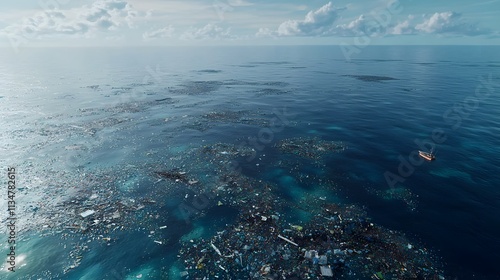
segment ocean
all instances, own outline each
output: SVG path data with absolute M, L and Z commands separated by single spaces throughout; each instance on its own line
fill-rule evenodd
M 500 48 L 496 46 L 369 46 L 347 58 L 339 46 L 235 46 L 231 47 L 194 47 L 22 49 L 17 53 L 5 48 L 0 55 L 0 106 L 2 183 L 5 189 L 0 208 L 7 210 L 7 168 L 15 168 L 16 188 L 15 272 L 10 272 L 8 260 L 2 264 L 0 279 L 192 279 L 214 253 L 208 240 L 224 242 L 222 237 L 245 216 L 246 207 L 272 198 L 273 202 L 261 207 L 285 225 L 302 225 L 305 232 L 325 203 L 356 206 L 366 212 L 366 219 L 383 229 L 405 237 L 404 246 L 415 247 L 429 253 L 445 279 L 500 279 L 500 188 L 500 97 Z M 228 268 L 207 272 L 207 278 L 240 279 L 250 279 L 250 271 L 262 269 L 249 266 L 247 276 L 232 275 Z M 2 255 L 10 254 L 8 213 L 4 210 L 0 216 L 2 220 Z M 348 263 L 338 275 L 337 279 L 369 279 L 372 273 L 364 274 Z M 188 252 L 198 244 L 197 253 L 211 251 L 204 258 L 189 264 Z M 417 150 L 432 150 L 436 153 L 436 160 L 429 162 L 418 157 Z M 215 267 L 224 265 L 223 261 L 214 261 Z M 95 211 L 85 218 L 84 210 Z M 272 243 L 286 242 L 277 238 Z

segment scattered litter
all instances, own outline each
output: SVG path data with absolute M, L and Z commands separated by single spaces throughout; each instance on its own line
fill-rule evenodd
M 373 275 L 376 279 L 380 280 L 384 280 L 385 279 L 382 273 L 383 272 L 376 272 L 378 273 L 374 273 Z
M 84 219 L 85 218 L 89 216 L 94 214 L 96 212 L 93 210 L 87 210 L 85 211 L 81 213 L 80 212 L 80 217 L 81 215 Z
M 333 273 L 331 268 L 328 266 L 321 266 L 320 268 L 322 276 L 331 277 L 333 277 Z
M 292 241 L 291 240 L 280 235 L 278 235 L 278 237 L 286 241 L 291 244 L 296 245 L 294 246 L 299 246 L 298 244 Z
M 212 243 L 210 243 L 210 244 L 215 251 L 216 251 L 219 256 L 223 256 L 222 255 L 219 249 Z

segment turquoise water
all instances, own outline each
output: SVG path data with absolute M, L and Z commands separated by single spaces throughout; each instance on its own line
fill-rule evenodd
M 255 152 L 239 158 L 242 175 L 252 180 L 262 180 L 275 186 L 272 192 L 288 203 L 281 214 L 290 220 L 305 223 L 312 218 L 306 209 L 293 208 L 305 197 L 323 197 L 325 201 L 362 204 L 374 222 L 407 235 L 410 239 L 423 244 L 443 261 L 446 274 L 459 279 L 498 279 L 500 275 L 496 260 L 500 259 L 499 176 L 500 130 L 500 52 L 498 47 L 453 46 L 431 47 L 366 47 L 358 57 L 346 61 L 338 47 L 304 47 L 150 48 L 124 49 L 27 49 L 16 55 L 2 52 L 0 71 L 2 86 L 0 93 L 2 166 L 16 166 L 19 175 L 17 200 L 20 225 L 18 255 L 24 255 L 24 264 L 14 276 L 3 271 L 1 277 L 7 279 L 136 279 L 139 274 L 144 279 L 171 279 L 184 269 L 176 262 L 181 240 L 211 237 L 235 221 L 238 211 L 229 198 L 204 194 L 208 185 L 218 187 L 218 176 L 228 160 L 225 154 L 200 154 L 202 147 L 219 143 L 253 148 Z M 59 206 L 65 201 L 80 196 L 88 199 L 94 194 L 104 202 L 123 203 L 116 227 L 102 228 L 91 234 L 83 234 L 63 228 L 69 206 Z M 306 137 L 328 141 L 341 141 L 345 147 L 343 151 L 307 158 L 281 152 L 275 147 L 281 140 Z M 435 144 L 438 160 L 417 164 L 399 173 L 400 156 L 406 158 L 425 141 Z M 177 169 L 187 172 L 187 177 L 198 182 L 187 187 L 155 175 L 155 171 Z M 186 219 L 186 207 L 196 197 L 206 197 L 191 214 Z M 82 257 L 79 266 L 63 272 L 73 263 L 72 250 Z M 269 130 L 276 115 L 286 122 L 285 126 Z M 446 140 L 434 141 L 431 134 L 439 128 Z M 399 178 L 393 187 L 386 180 L 387 171 Z

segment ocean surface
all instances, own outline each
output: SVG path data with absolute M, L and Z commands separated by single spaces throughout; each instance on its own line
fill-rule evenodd
M 7 185 L 7 167 L 16 167 L 17 260 L 15 273 L 7 271 L 8 263 L 3 263 L 0 279 L 139 279 L 176 279 L 184 268 L 178 260 L 182 241 L 211 237 L 236 221 L 239 209 L 225 204 L 223 197 L 208 198 L 209 204 L 198 208 L 204 215 L 195 215 L 181 207 L 215 182 L 217 161 L 199 156 L 198 149 L 212 145 L 233 145 L 252 149 L 254 155 L 238 159 L 239 174 L 252 180 L 269 182 L 273 192 L 289 204 L 302 204 L 305 197 L 364 207 L 372 222 L 403 235 L 437 257 L 447 279 L 500 279 L 500 95 L 500 46 L 368 46 L 347 59 L 339 46 L 279 46 L 273 47 L 212 47 L 21 49 L 19 53 L 4 48 L 0 54 L 0 147 L 1 183 Z M 304 158 L 284 155 L 277 150 L 278 144 L 289 139 L 343 142 L 342 152 Z M 116 221 L 88 234 L 70 226 L 84 207 L 105 212 L 108 201 L 135 210 L 117 212 Z M 176 170 L 179 181 L 187 171 L 190 182 L 184 188 L 158 175 L 163 170 Z M 6 211 L 1 210 L 1 255 L 8 254 Z M 415 157 L 415 151 L 434 148 L 437 159 L 426 163 Z M 307 213 L 287 213 L 288 220 L 307 220 Z M 7 210 L 7 191 L 2 191 L 1 209 Z

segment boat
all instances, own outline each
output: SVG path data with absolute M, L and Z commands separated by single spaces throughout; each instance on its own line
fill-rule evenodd
M 435 160 L 435 153 L 434 155 L 433 150 L 432 150 L 429 152 L 419 151 L 419 156 L 420 156 L 425 159 L 429 161 Z

